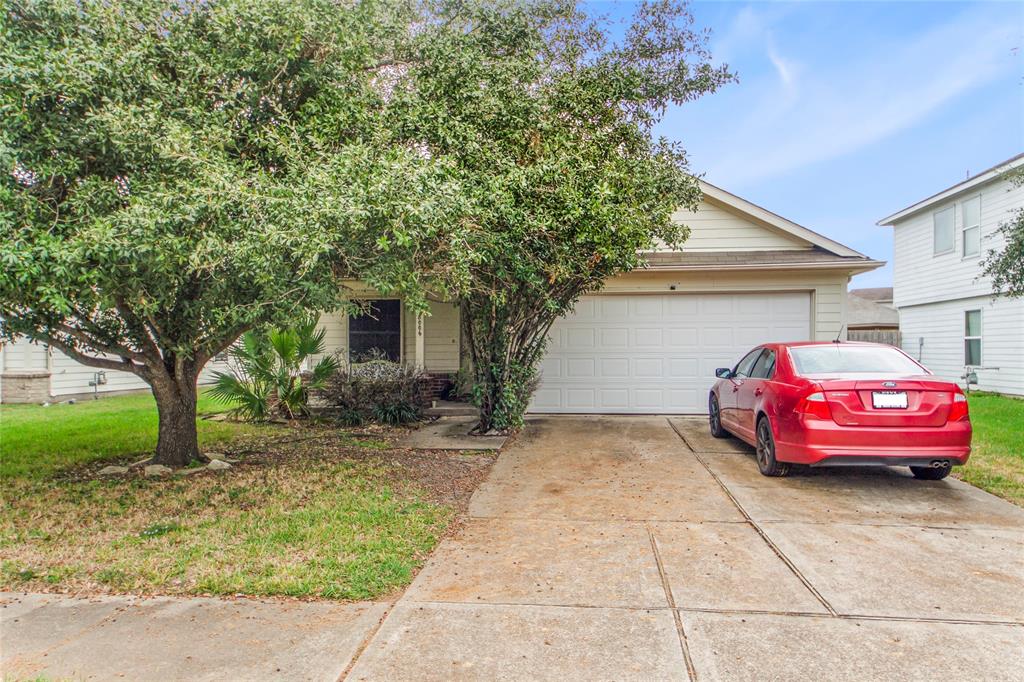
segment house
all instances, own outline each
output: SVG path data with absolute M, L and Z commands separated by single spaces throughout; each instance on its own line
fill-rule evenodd
M 612 278 L 600 294 L 582 298 L 572 313 L 554 325 L 540 383 L 530 408 L 535 413 L 704 413 L 716 367 L 730 366 L 753 346 L 766 341 L 830 340 L 846 334 L 848 282 L 853 275 L 882 266 L 879 262 L 712 185 L 701 182 L 705 196 L 696 213 L 681 211 L 675 216 L 692 230 L 683 252 L 659 251 L 648 254 L 649 267 Z M 394 298 L 372 301 L 379 313 L 373 316 L 324 315 L 328 347 L 357 358 L 376 348 L 393 359 L 417 364 L 442 383 L 460 367 L 460 329 L 458 308 L 443 301 L 433 301 L 430 316 L 417 317 Z M 356 290 L 355 295 L 372 300 L 373 292 Z
M 648 254 L 648 267 L 611 279 L 600 294 L 581 298 L 573 313 L 555 324 L 531 411 L 539 413 L 703 413 L 716 367 L 731 366 L 752 347 L 766 341 L 829 340 L 845 335 L 848 310 L 847 289 L 851 276 L 883 265 L 860 253 L 703 181 L 704 199 L 695 213 L 680 210 L 675 217 L 692 228 L 683 252 L 663 250 Z M 432 300 L 429 315 L 417 316 L 396 298 L 378 297 L 376 293 L 353 284 L 352 296 L 371 302 L 374 314 L 329 314 L 322 317 L 328 351 L 357 361 L 373 353 L 425 368 L 439 391 L 458 370 L 462 361 L 459 309 L 447 301 Z M 34 385 L 33 401 L 89 392 L 96 371 L 39 346 L 19 343 L 4 350 L 4 394 L 25 393 Z M 143 387 L 133 375 L 107 371 L 101 391 Z
M 20 337 L 16 343 L 0 344 L 0 403 L 39 403 L 91 397 L 95 395 L 114 395 L 122 393 L 149 389 L 148 385 L 133 373 L 122 371 L 107 371 L 84 365 L 58 351 Z M 227 362 L 211 361 L 201 374 L 200 383 L 212 383 L 214 371 L 227 371 Z
M 899 326 L 899 316 L 893 304 L 893 289 L 889 287 L 851 289 L 848 293 L 847 335 L 849 340 L 882 343 L 900 346 Z
M 975 375 L 980 389 L 1024 396 L 1024 300 L 994 295 L 990 278 L 982 275 L 982 260 L 989 251 L 1002 249 L 1005 242 L 997 227 L 1012 216 L 1013 211 L 1024 208 L 1024 189 L 1006 179 L 1007 172 L 1024 167 L 1023 153 L 880 220 L 877 224 L 894 228 L 894 303 L 899 313 L 904 349 L 943 378 L 961 381 L 969 374 Z

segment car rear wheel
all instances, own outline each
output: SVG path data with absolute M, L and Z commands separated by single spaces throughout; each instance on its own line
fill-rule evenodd
M 727 438 L 730 434 L 722 427 L 720 407 L 718 400 L 715 394 L 711 393 L 709 399 L 709 425 L 711 435 L 716 438 Z
M 951 466 L 941 467 L 925 467 L 911 466 L 910 469 L 914 477 L 921 480 L 941 480 L 947 477 L 951 472 Z
M 786 476 L 789 471 L 789 464 L 777 461 L 775 454 L 776 450 L 771 427 L 767 417 L 761 417 L 758 422 L 756 431 L 757 435 L 756 456 L 759 469 L 762 475 L 772 477 L 779 477 Z

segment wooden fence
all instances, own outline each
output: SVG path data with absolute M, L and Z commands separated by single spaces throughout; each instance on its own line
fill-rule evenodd
M 899 330 L 848 330 L 848 340 L 886 344 L 898 347 L 901 345 L 901 336 Z

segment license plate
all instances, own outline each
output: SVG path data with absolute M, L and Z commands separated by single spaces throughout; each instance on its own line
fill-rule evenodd
M 885 392 L 873 392 L 872 396 L 873 400 L 873 407 L 881 409 L 906 409 L 908 406 L 907 392 L 887 391 Z

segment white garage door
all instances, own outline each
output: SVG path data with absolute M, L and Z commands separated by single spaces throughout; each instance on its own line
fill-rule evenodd
M 582 298 L 573 313 L 553 325 L 548 352 L 543 362 L 541 382 L 530 408 L 533 413 L 705 413 L 708 388 L 713 384 L 715 367 L 732 366 L 745 352 L 762 342 L 807 340 L 810 336 L 810 293 L 732 294 L 607 295 Z

